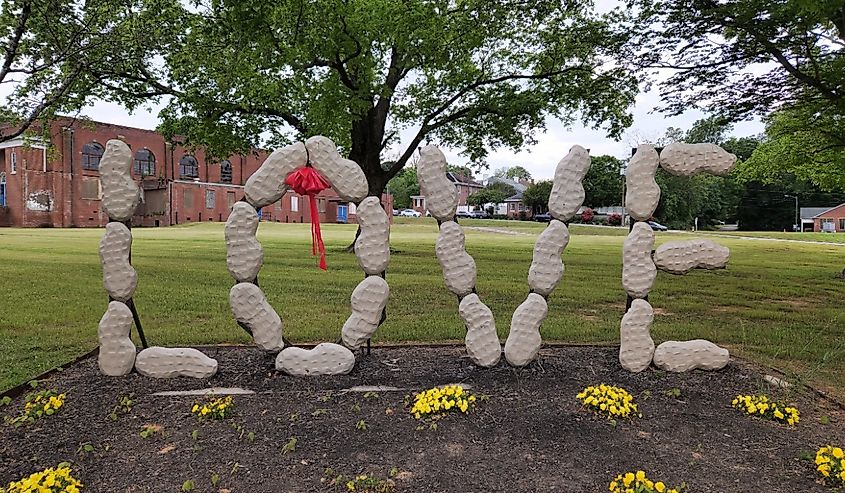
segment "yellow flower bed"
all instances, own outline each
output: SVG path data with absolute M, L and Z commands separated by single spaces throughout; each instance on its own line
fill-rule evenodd
M 70 467 L 63 464 L 56 468 L 49 468 L 43 471 L 35 473 L 19 481 L 10 483 L 6 488 L 0 487 L 0 493 L 78 493 L 83 486 L 81 482 L 72 476 Z
M 620 417 L 624 418 L 631 417 L 635 415 L 639 416 L 637 404 L 634 403 L 633 396 L 624 389 L 620 387 L 607 385 L 603 383 L 597 386 L 588 386 L 576 396 L 585 406 L 600 414 L 603 414 L 611 418 Z
M 765 395 L 738 395 L 732 402 L 733 407 L 749 415 L 757 416 L 793 425 L 797 424 L 800 421 L 798 407 L 791 406 L 787 406 L 781 403 L 773 401 Z
M 191 407 L 191 412 L 201 419 L 222 419 L 227 417 L 231 414 L 231 410 L 233 406 L 233 396 L 225 396 L 227 397 L 216 398 L 202 402 L 196 403 Z
M 476 401 L 476 397 L 470 393 L 465 391 L 460 385 L 449 385 L 442 387 L 436 387 L 417 394 L 415 395 L 414 402 L 410 411 L 416 419 L 420 419 L 448 412 L 453 412 L 468 413 L 471 408 L 475 406 Z
M 9 420 L 9 424 L 19 425 L 33 422 L 37 419 L 55 414 L 61 409 L 65 402 L 66 394 L 64 393 L 59 394 L 53 390 L 43 390 L 37 392 L 31 393 L 26 396 L 23 412 L 20 415 Z
M 610 483 L 609 490 L 612 493 L 679 493 L 679 488 L 670 488 L 660 481 L 653 481 L 647 477 L 645 472 L 641 470 L 639 471 L 626 473 L 617 475 Z
M 817 452 L 815 462 L 817 467 L 817 471 L 822 477 L 823 482 L 828 485 L 836 487 L 839 486 L 845 486 L 845 453 L 842 448 L 830 446 L 821 447 Z

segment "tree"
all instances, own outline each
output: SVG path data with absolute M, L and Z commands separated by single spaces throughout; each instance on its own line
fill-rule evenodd
M 496 204 L 504 202 L 508 198 L 514 195 L 516 191 L 513 186 L 502 182 L 495 182 L 482 189 L 474 193 L 467 198 L 467 203 L 476 206 L 482 206 L 488 203 Z
M 529 2 L 476 0 L 437 2 L 422 0 L 273 0 L 197 2 L 187 7 L 179 0 L 143 0 L 145 9 L 124 15 L 151 32 L 135 32 L 127 49 L 92 72 L 112 91 L 113 98 L 132 109 L 154 97 L 169 103 L 160 114 L 163 133 L 184 135 L 188 143 L 205 145 L 210 154 L 225 154 L 259 145 L 271 146 L 320 133 L 331 138 L 366 172 L 371 195 L 378 195 L 424 142 L 433 142 L 461 150 L 474 163 L 483 163 L 488 150 L 502 147 L 517 149 L 534 141 L 534 132 L 544 129 L 547 115 L 569 123 L 577 113 L 590 125 L 604 128 L 615 137 L 632 121 L 627 111 L 638 89 L 627 60 L 624 35 L 614 31 L 612 19 L 596 16 L 587 0 Z M 381 155 L 389 147 L 399 145 L 399 129 L 412 130 L 402 152 L 391 166 L 383 169 Z
M 74 113 L 86 105 L 90 97 L 98 93 L 98 82 L 91 74 L 89 69 L 100 63 L 120 40 L 120 33 L 127 28 L 124 22 L 114 20 L 115 14 L 122 9 L 132 9 L 136 2 L 132 0 L 28 0 L 2 0 L 0 6 L 0 84 L 9 84 L 13 89 L 0 106 L 0 125 L 6 127 L 0 136 L 0 141 L 7 141 L 18 137 L 37 127 L 48 128 L 43 124 L 59 113 Z
M 582 182 L 585 190 L 585 197 L 584 204 L 593 208 L 618 205 L 622 203 L 622 193 L 624 178 L 622 171 L 623 162 L 613 156 L 604 155 L 591 158 L 591 166 Z
M 544 180 L 528 186 L 524 192 L 522 200 L 525 205 L 530 208 L 534 214 L 540 213 L 548 211 L 548 204 L 551 191 L 553 184 L 552 180 Z
M 807 104 L 835 107 L 838 114 L 845 114 L 845 3 L 834 0 L 786 0 L 775 2 L 764 0 L 737 0 L 726 2 L 707 0 L 628 0 L 628 6 L 639 9 L 639 23 L 634 29 L 640 33 L 630 41 L 638 48 L 643 67 L 674 70 L 673 74 L 659 83 L 665 110 L 676 116 L 696 106 L 731 120 L 741 119 L 754 114 L 768 114 L 773 108 L 799 106 Z
M 505 175 L 506 178 L 512 179 L 518 181 L 529 181 L 532 179 L 532 175 L 528 170 L 521 166 L 509 167 Z
M 409 208 L 411 204 L 410 196 L 420 194 L 420 190 L 415 167 L 406 167 L 390 180 L 388 187 L 389 191 L 393 194 L 394 207 L 400 209 Z

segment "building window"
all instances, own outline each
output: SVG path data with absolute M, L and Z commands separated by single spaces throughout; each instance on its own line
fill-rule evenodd
M 14 151 L 11 151 L 11 174 L 16 174 L 17 172 L 17 160 L 16 151 L 12 150 Z
M 185 154 L 179 161 L 180 177 L 185 178 L 198 178 L 198 162 L 194 156 Z
M 324 199 L 320 198 L 319 200 L 318 198 L 318 212 L 322 213 L 326 212 L 326 199 Z
M 104 153 L 104 149 L 102 145 L 96 142 L 89 142 L 82 147 L 82 169 L 98 171 L 99 167 L 100 161 Z
M 215 191 L 213 190 L 206 190 L 206 195 L 205 199 L 206 203 L 206 208 L 209 209 L 214 209 L 215 207 Z
M 146 148 L 140 150 L 135 154 L 134 167 L 134 171 L 136 175 L 145 176 L 151 176 L 155 175 L 155 168 L 156 162 L 154 154 Z
M 6 189 L 6 177 L 5 173 L 0 173 L 0 207 L 7 206 Z
M 227 191 L 227 205 L 229 210 L 231 211 L 236 201 L 235 192 L 231 191 Z
M 81 184 L 81 198 L 87 200 L 100 200 L 100 180 L 96 177 L 82 177 Z
M 194 192 L 193 188 L 187 188 L 183 190 L 183 205 L 187 212 L 191 212 L 194 206 Z
M 841 230 L 845 230 L 845 218 L 839 218 L 839 229 Z
M 223 160 L 220 164 L 220 181 L 223 183 L 232 183 L 232 163 L 228 160 Z
M 291 212 L 298 212 L 299 210 L 299 197 L 294 195 L 295 196 L 291 196 L 290 201 L 290 208 Z

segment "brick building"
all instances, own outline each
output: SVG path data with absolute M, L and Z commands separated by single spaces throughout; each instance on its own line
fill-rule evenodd
M 100 206 L 101 195 L 98 167 L 107 140 L 117 138 L 125 141 L 134 151 L 133 175 L 143 190 L 143 200 L 131 223 L 136 226 L 161 226 L 207 221 L 226 221 L 233 204 L 243 198 L 243 186 L 247 178 L 260 167 L 267 155 L 266 151 L 256 150 L 248 155 L 234 155 L 224 159 L 207 159 L 202 148 L 192 151 L 177 143 L 167 142 L 162 135 L 154 131 L 103 123 L 60 118 L 51 123 L 49 142 L 39 139 L 14 139 L 0 144 L 0 226 L 93 227 L 105 225 L 109 219 Z M 310 222 L 310 201 L 290 191 L 280 201 L 261 210 L 262 220 L 276 222 Z M 317 195 L 320 222 L 355 222 L 355 205 L 342 200 L 331 188 Z M 392 207 L 391 196 L 384 195 L 381 199 L 389 211 Z
M 812 220 L 814 232 L 845 232 L 845 204 L 841 204 L 837 206 L 828 208 L 802 208 L 802 220 L 804 215 L 804 211 L 807 210 L 815 213 L 809 218 Z
M 482 184 L 475 181 L 473 177 L 457 173 L 447 171 L 446 178 L 454 184 L 457 190 L 457 208 L 456 212 L 469 212 L 473 208 L 467 204 L 468 197 L 477 191 L 485 188 Z M 424 215 L 427 209 L 424 195 L 414 195 L 410 197 L 411 199 L 411 208 Z

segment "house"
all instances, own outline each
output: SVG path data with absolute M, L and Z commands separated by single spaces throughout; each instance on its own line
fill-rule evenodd
M 226 221 L 234 203 L 243 198 L 245 180 L 260 167 L 268 153 L 257 148 L 245 155 L 234 155 L 220 159 L 208 157 L 202 148 L 190 149 L 177 142 L 170 142 L 154 131 L 118 125 L 60 117 L 51 122 L 45 139 L 12 139 L 0 144 L 0 226 L 100 227 L 110 220 L 100 207 L 101 192 L 98 167 L 108 139 L 121 139 L 134 150 L 133 176 L 143 191 L 143 200 L 132 220 L 134 226 L 161 226 L 208 221 Z M 289 190 L 279 201 L 259 210 L 263 221 L 282 222 L 310 222 L 310 200 Z M 320 222 L 356 222 L 354 205 L 343 200 L 330 188 L 317 195 Z M 386 208 L 392 208 L 392 197 L 386 194 L 382 199 Z
M 512 179 L 494 176 L 483 178 L 482 183 L 485 187 L 498 183 L 503 183 L 513 187 L 517 194 L 507 199 L 514 199 L 518 196 L 518 202 L 510 202 L 512 203 L 521 205 L 521 200 L 522 194 L 526 189 L 528 184 L 524 182 L 519 182 Z M 498 204 L 490 203 L 485 203 L 482 207 L 484 211 L 488 211 L 492 208 L 492 215 L 515 217 L 510 214 L 508 209 L 509 205 L 506 198 L 506 201 Z M 515 205 L 516 214 L 518 215 L 518 205 Z
M 528 207 L 524 205 L 522 198 L 524 192 L 520 191 L 505 200 L 506 210 L 506 216 L 510 219 L 521 219 L 530 218 L 532 215 L 532 211 Z
M 467 198 L 478 190 L 485 188 L 482 184 L 475 181 L 472 176 L 464 175 L 464 174 L 447 171 L 446 176 L 455 186 L 458 192 L 457 197 L 458 203 L 456 212 L 467 212 L 472 209 L 467 203 Z M 410 197 L 411 201 L 411 208 L 419 212 L 424 215 L 426 214 L 426 200 L 424 195 L 415 195 Z
M 811 217 L 814 232 L 845 232 L 845 204 L 841 204 L 837 206 L 828 208 L 802 208 L 800 211 L 802 222 L 802 230 L 805 222 L 805 209 L 807 214 L 814 213 Z

